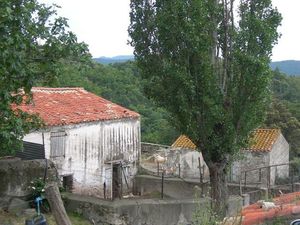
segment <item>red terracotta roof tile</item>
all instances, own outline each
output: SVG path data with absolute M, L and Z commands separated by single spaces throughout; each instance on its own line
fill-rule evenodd
M 138 118 L 139 114 L 111 102 L 87 91 L 82 88 L 56 88 L 34 87 L 31 89 L 33 97 L 31 104 L 23 104 L 17 107 L 20 109 L 31 114 L 38 114 L 47 126 L 51 126 L 75 124 L 87 122 L 97 121 L 112 120 L 124 118 Z
M 269 152 L 271 151 L 273 146 L 280 134 L 280 130 L 278 129 L 258 129 L 254 131 L 253 130 L 252 135 L 251 146 L 247 149 L 246 150 L 257 152 Z

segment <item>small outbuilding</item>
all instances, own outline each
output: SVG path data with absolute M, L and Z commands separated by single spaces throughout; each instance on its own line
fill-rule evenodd
M 56 88 L 34 87 L 32 90 L 32 100 L 30 104 L 24 104 L 19 107 L 22 110 L 31 114 L 36 114 L 43 120 L 45 127 L 36 131 L 33 131 L 24 137 L 24 141 L 35 143 L 44 144 L 45 154 L 45 158 L 50 159 L 54 162 L 63 181 L 73 192 L 85 195 L 90 195 L 107 198 L 113 198 L 120 197 L 125 193 L 130 192 L 133 186 L 133 179 L 137 171 L 137 166 L 140 156 L 140 114 L 120 106 L 87 91 L 82 88 Z
M 207 180 L 209 179 L 209 175 L 208 168 L 206 164 L 200 151 L 198 150 L 196 145 L 185 135 L 180 135 L 171 146 L 169 153 L 167 157 L 169 162 L 172 162 L 173 165 L 180 165 L 180 177 L 194 179 L 192 178 L 196 178 L 199 179 L 200 175 L 200 167 L 201 169 L 201 175 L 203 179 Z M 177 173 L 179 173 L 179 170 L 177 170 Z
M 277 179 L 286 179 L 289 175 L 289 145 L 279 129 L 258 129 L 253 131 L 251 136 L 250 147 L 245 149 L 241 150 L 241 159 L 233 163 L 231 169 L 231 173 L 230 177 L 231 181 L 236 182 L 240 182 L 240 181 L 248 183 L 266 185 L 267 183 L 270 185 L 274 185 Z

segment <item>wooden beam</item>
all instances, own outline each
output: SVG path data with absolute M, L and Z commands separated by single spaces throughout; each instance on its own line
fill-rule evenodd
M 48 183 L 45 188 L 45 194 L 48 201 L 53 215 L 57 224 L 62 225 L 72 225 L 72 224 L 67 214 L 64 206 L 61 197 L 57 184 L 53 182 L 49 183 Z

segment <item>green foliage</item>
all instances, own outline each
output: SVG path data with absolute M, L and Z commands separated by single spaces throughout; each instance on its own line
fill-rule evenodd
M 224 175 L 227 166 L 241 147 L 245 145 L 250 132 L 259 126 L 263 120 L 269 93 L 268 89 L 271 79 L 271 72 L 269 66 L 272 49 L 278 38 L 277 28 L 281 21 L 281 17 L 277 10 L 272 8 L 271 0 L 240 1 L 239 10 L 239 21 L 234 21 L 233 0 L 222 1 L 200 0 L 189 1 L 175 0 L 171 1 L 159 0 L 154 1 L 140 0 L 131 0 L 131 23 L 129 29 L 129 33 L 132 39 L 131 44 L 135 49 L 134 54 L 143 79 L 147 96 L 170 113 L 170 117 L 180 133 L 188 135 L 201 151 L 210 170 L 213 199 L 217 199 L 216 204 L 220 206 L 227 200 Z
M 220 219 L 212 209 L 211 206 L 212 205 L 208 202 L 209 203 L 199 203 L 199 204 L 193 214 L 193 224 L 198 225 L 204 224 L 207 225 L 215 225 Z
M 278 100 L 274 99 L 267 114 L 267 118 L 265 122 L 265 126 L 272 128 L 280 128 L 284 136 L 287 140 L 290 145 L 290 158 L 292 158 L 296 156 L 299 157 L 300 155 L 300 124 L 299 120 L 292 115 L 289 111 L 285 104 Z
M 300 106 L 300 77 L 295 77 L 287 76 L 281 73 L 277 70 L 273 71 L 274 76 L 272 85 L 272 89 L 275 97 L 283 101 L 289 106 L 289 110 L 298 118 L 298 121 L 300 118 L 300 110 L 299 112 Z
M 56 11 L 54 7 L 49 7 L 39 3 L 35 0 L 15 0 L 17 1 L 2 0 L 0 4 L 0 48 L 1 52 L 0 65 L 0 155 L 12 154 L 14 150 L 20 149 L 21 144 L 20 140 L 26 132 L 41 124 L 36 121 L 36 117 L 12 109 L 11 107 L 21 103 L 24 98 L 30 99 L 30 90 L 34 82 L 47 83 L 52 81 L 60 69 L 62 59 L 73 61 L 80 60 L 84 61 L 90 59 L 86 45 L 82 43 L 77 43 L 76 37 L 73 33 L 66 30 L 67 26 L 66 19 L 56 16 Z M 22 87 L 23 91 L 19 91 Z
M 38 197 L 43 196 L 44 196 L 45 191 L 44 187 L 45 189 L 45 183 L 43 179 L 41 178 L 37 178 L 30 182 L 29 188 L 31 195 L 31 199 L 33 200 Z
M 300 157 L 300 121 L 299 123 L 300 115 L 300 77 L 290 77 L 285 75 L 281 73 L 277 70 L 275 70 L 272 85 L 272 89 L 274 97 L 270 106 L 268 110 L 267 117 L 265 122 L 265 126 L 272 128 L 280 128 L 284 136 L 290 144 L 290 158 L 296 157 Z
M 140 113 L 142 126 L 141 124 L 142 141 L 163 144 L 171 144 L 179 134 L 168 121 L 169 114 L 163 109 L 157 106 L 150 100 L 146 98 L 142 90 L 143 85 L 140 75 L 134 62 L 119 63 L 110 65 L 103 65 L 95 63 L 90 66 L 85 66 L 82 64 L 73 64 L 67 61 L 66 60 L 59 74 L 58 74 L 56 82 L 53 82 L 51 86 L 55 87 L 72 86 L 77 86 L 84 87 L 85 89 L 116 103 Z

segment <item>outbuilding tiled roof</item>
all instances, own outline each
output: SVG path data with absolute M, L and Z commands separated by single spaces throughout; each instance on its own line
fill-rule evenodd
M 140 114 L 120 106 L 87 91 L 82 88 L 55 88 L 33 87 L 31 91 L 33 96 L 31 104 L 23 104 L 17 107 L 20 109 L 31 114 L 38 114 L 47 126 L 67 125 L 88 122 L 120 119 L 125 118 L 138 118 Z
M 250 142 L 250 148 L 247 149 L 247 150 L 255 152 L 269 152 L 271 151 L 274 144 L 278 138 L 280 134 L 280 130 L 278 129 L 258 129 L 252 132 L 252 139 Z
M 171 147 L 176 148 L 192 149 L 194 150 L 198 147 L 185 135 L 180 135 L 172 145 Z
M 245 150 L 247 150 L 255 152 L 269 152 L 271 151 L 274 144 L 278 138 L 280 134 L 280 130 L 278 129 L 256 129 L 256 130 L 252 132 L 252 138 L 250 141 L 250 147 Z M 180 135 L 172 145 L 171 147 L 178 148 L 196 149 L 198 147 L 185 135 Z

